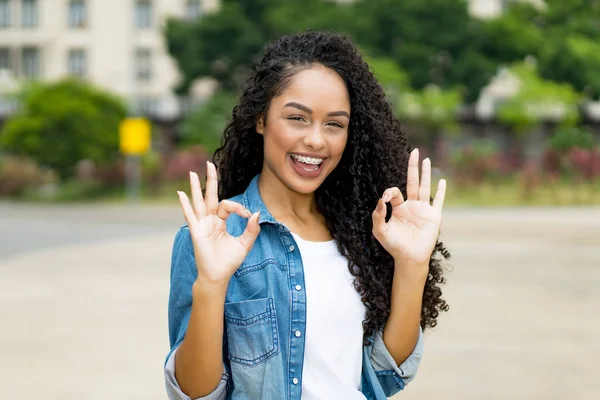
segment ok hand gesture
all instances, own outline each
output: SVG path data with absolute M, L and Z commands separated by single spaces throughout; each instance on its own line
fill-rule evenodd
M 405 200 L 399 188 L 393 187 L 385 190 L 372 215 L 373 223 L 373 234 L 380 243 L 394 258 L 396 265 L 408 266 L 413 265 L 424 266 L 428 264 L 439 234 L 446 188 L 446 180 L 440 180 L 435 198 L 431 206 L 430 202 L 431 182 L 431 164 L 429 158 L 423 161 L 420 181 L 419 177 L 419 153 L 415 148 L 410 155 L 407 174 L 407 199 Z M 386 224 L 385 219 L 386 214 L 385 207 L 385 202 L 390 202 L 392 209 L 392 214 L 390 219 Z
M 252 247 L 260 231 L 258 221 L 259 213 L 252 214 L 240 204 L 229 200 L 218 201 L 218 190 L 217 173 L 214 164 L 207 162 L 206 198 L 203 198 L 200 182 L 197 174 L 190 171 L 190 179 L 192 199 L 192 205 L 185 193 L 178 191 L 179 200 L 190 231 L 198 273 L 198 282 L 209 284 L 227 285 L 235 270 L 240 266 Z M 226 229 L 226 220 L 233 213 L 249 219 L 247 226 L 242 235 L 235 237 L 229 234 Z

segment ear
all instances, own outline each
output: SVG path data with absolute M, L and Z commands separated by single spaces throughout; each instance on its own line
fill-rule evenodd
M 263 135 L 265 127 L 264 114 L 261 114 L 257 120 L 256 125 L 256 132 L 259 134 Z

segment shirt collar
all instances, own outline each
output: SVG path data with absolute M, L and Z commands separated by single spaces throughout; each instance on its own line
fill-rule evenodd
M 277 222 L 272 215 L 268 210 L 265 205 L 260 195 L 258 184 L 260 174 L 257 174 L 252 180 L 245 191 L 242 196 L 242 201 L 245 207 L 249 209 L 251 213 L 260 212 L 259 220 L 259 224 L 266 223 L 270 223 L 277 224 Z

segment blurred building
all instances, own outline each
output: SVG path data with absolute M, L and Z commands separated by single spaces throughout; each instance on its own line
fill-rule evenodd
M 176 66 L 167 53 L 164 39 L 161 30 L 167 17 L 194 19 L 217 8 L 220 0 L 0 0 L 0 72 L 6 81 L 7 72 L 16 79 L 49 81 L 69 76 L 81 77 L 101 87 L 122 95 L 136 110 L 152 108 L 154 112 L 167 116 L 177 112 L 178 104 L 172 90 L 179 78 Z
M 544 7 L 544 0 L 468 0 L 469 6 L 469 11 L 471 15 L 481 18 L 493 18 L 502 14 L 511 3 L 520 2 L 528 2 L 533 4 L 538 7 Z

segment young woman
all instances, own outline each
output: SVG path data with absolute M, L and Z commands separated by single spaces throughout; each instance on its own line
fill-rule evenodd
M 224 132 L 222 147 L 215 153 L 214 164 L 208 163 L 206 190 L 204 197 L 197 174 L 190 173 L 192 201 L 182 191 L 178 194 L 187 224 L 176 235 L 172 256 L 169 327 L 171 349 L 164 370 L 170 399 L 384 399 L 402 389 L 414 377 L 422 354 L 422 328 L 435 326 L 439 310 L 448 310 L 438 285 L 443 283 L 441 260 L 450 256 L 438 239 L 446 181 L 440 180 L 434 200 L 430 202 L 431 165 L 428 159 L 423 160 L 420 175 L 418 150 L 409 151 L 408 141 L 375 78 L 353 44 L 346 37 L 316 32 L 308 32 L 285 37 L 266 47 L 262 60 L 252 68 L 252 75 Z

